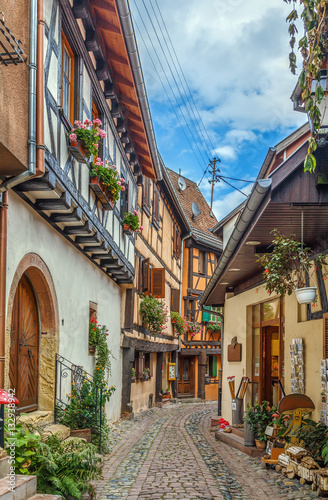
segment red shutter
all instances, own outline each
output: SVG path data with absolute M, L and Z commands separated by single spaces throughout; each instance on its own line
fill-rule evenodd
M 159 298 L 165 298 L 165 269 L 163 268 L 152 268 L 151 271 L 151 295 L 156 297 Z
M 326 314 L 323 314 L 323 357 L 324 359 L 328 359 L 328 313 L 324 313 Z
M 149 283 L 150 279 L 149 258 L 148 259 L 144 259 L 142 262 L 142 291 L 143 293 L 151 291 L 150 290 L 150 288 Z
M 171 289 L 171 311 L 174 312 L 179 312 L 179 289 Z
M 138 352 L 137 365 L 137 371 L 136 376 L 138 379 L 142 379 L 143 377 L 143 373 L 145 366 L 145 357 L 144 352 L 140 351 Z

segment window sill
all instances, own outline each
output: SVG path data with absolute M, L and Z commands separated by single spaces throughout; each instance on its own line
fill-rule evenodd
M 160 229 L 159 222 L 155 220 L 152 220 L 152 224 L 156 231 L 158 231 Z

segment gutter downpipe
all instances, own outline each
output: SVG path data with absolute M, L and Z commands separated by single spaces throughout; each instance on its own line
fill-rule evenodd
M 31 0 L 30 11 L 30 37 L 29 60 L 29 81 L 28 100 L 29 104 L 28 133 L 28 170 L 17 176 L 8 179 L 0 185 L 0 203 L 1 201 L 1 193 L 23 182 L 36 175 L 36 95 L 37 67 L 37 0 Z
M 7 225 L 8 203 L 8 194 L 6 191 L 2 196 L 2 203 L 0 206 L 0 389 L 4 389 L 5 360 L 5 338 L 6 316 L 6 275 L 7 253 Z
M 136 87 L 139 103 L 143 117 L 152 157 L 154 164 L 156 176 L 157 180 L 162 180 L 162 175 L 154 130 L 144 80 L 140 59 L 136 42 L 136 39 L 128 0 L 118 0 L 116 4 L 121 23 L 123 33 L 125 40 Z
M 207 287 L 200 300 L 200 304 L 202 307 L 213 291 L 213 289 L 233 254 L 260 204 L 263 200 L 266 194 L 271 187 L 272 182 L 271 178 L 259 179 L 255 184 L 252 192 L 242 213 L 241 214 L 225 248 L 222 254 L 221 258 Z

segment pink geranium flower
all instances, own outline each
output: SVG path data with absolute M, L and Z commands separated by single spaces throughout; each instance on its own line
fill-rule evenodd
M 92 121 L 88 119 L 87 118 L 84 122 L 84 125 L 89 126 L 93 125 L 92 124 Z
M 71 141 L 76 141 L 77 139 L 77 135 L 75 133 L 71 133 L 73 134 L 69 134 L 71 135 L 69 136 Z
M 123 186 L 121 186 L 121 191 L 125 191 L 125 187 Z
M 102 124 L 101 120 L 99 118 L 95 118 L 97 119 L 93 120 L 93 124 L 97 126 L 101 126 Z

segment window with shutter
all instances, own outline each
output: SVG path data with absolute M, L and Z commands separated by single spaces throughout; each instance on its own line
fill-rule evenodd
M 149 217 L 150 215 L 150 179 L 144 176 L 143 181 L 143 208 Z
M 144 352 L 140 351 L 137 354 L 137 368 L 136 375 L 137 379 L 142 379 L 145 366 L 145 357 Z
M 179 312 L 179 289 L 171 289 L 171 311 L 174 312 Z
M 179 259 L 181 255 L 181 249 L 182 251 L 181 245 L 182 241 L 181 243 L 181 236 L 179 231 L 177 227 L 177 258 Z
M 141 290 L 143 293 L 151 291 L 150 290 L 150 266 L 149 259 L 144 259 L 142 262 L 141 268 L 142 280 Z
M 328 359 L 328 313 L 324 313 L 326 314 L 323 314 L 323 357 L 324 359 Z
M 153 377 L 154 369 L 154 365 L 153 367 L 154 363 L 153 361 L 154 357 L 154 353 L 149 353 L 149 365 L 150 373 L 150 377 Z
M 159 202 L 160 198 L 159 196 L 159 192 L 156 186 L 154 184 L 153 206 L 153 223 L 155 223 L 155 226 L 158 226 L 159 220 Z
M 215 356 L 213 356 L 212 369 L 212 377 L 216 377 L 217 375 L 217 357 Z
M 129 211 L 129 183 L 126 183 L 125 186 L 125 191 L 121 191 L 121 198 L 120 215 L 123 220 L 123 218 L 125 213 Z
M 165 298 L 165 269 L 163 268 L 153 268 L 149 271 L 151 271 L 151 295 L 156 297 L 159 298 Z

